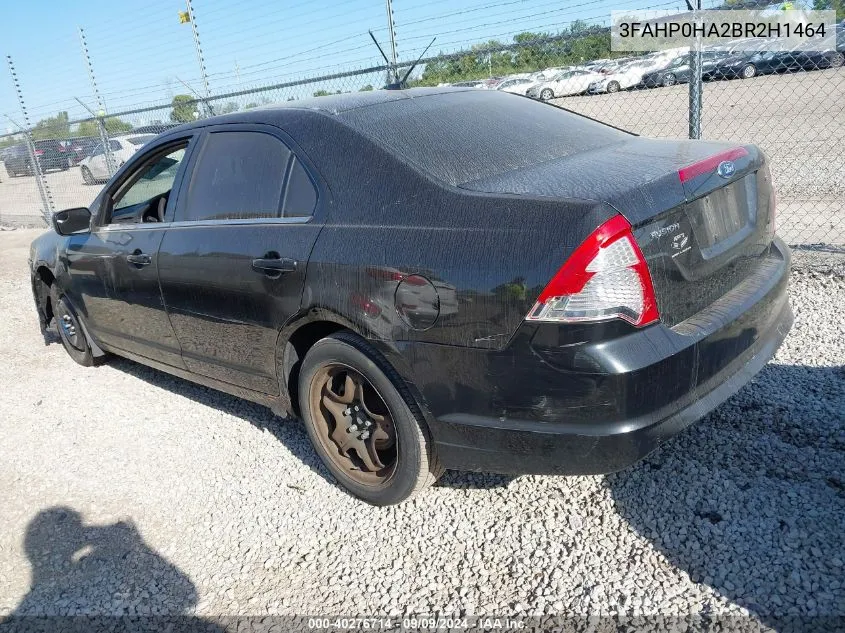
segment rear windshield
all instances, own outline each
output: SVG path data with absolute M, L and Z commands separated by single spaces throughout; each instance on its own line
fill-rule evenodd
M 358 108 L 341 113 L 339 119 L 383 146 L 399 157 L 432 176 L 451 185 L 457 185 L 523 168 L 614 143 L 627 137 L 626 133 L 547 104 L 497 91 L 469 91 L 418 97 Z

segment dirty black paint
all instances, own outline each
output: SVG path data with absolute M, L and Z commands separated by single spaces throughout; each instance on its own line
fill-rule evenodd
M 50 233 L 33 242 L 32 267 L 36 298 L 43 320 L 48 296 L 35 281 L 46 269 L 82 318 L 98 347 L 286 412 L 293 409 L 290 392 L 303 351 L 293 343 L 305 327 L 346 328 L 366 337 L 404 379 L 427 420 L 442 462 L 448 467 L 508 472 L 605 473 L 628 465 L 729 397 L 770 358 L 792 324 L 786 291 L 789 251 L 773 234 L 771 182 L 764 156 L 751 145 L 728 180 L 709 173 L 681 183 L 677 170 L 732 146 L 719 143 L 645 140 L 550 106 L 494 91 L 414 90 L 348 95 L 230 114 L 182 126 L 161 136 L 123 166 L 92 205 L 92 231 L 66 237 Z M 578 245 L 603 222 L 621 213 L 632 225 L 654 281 L 662 321 L 640 329 L 619 320 L 577 325 L 539 324 L 523 320 L 541 291 Z M 262 134 L 262 146 L 283 145 L 289 161 L 277 184 L 278 208 L 268 217 L 215 217 L 185 221 L 197 164 L 212 135 L 229 131 Z M 170 192 L 125 210 L 109 225 L 111 195 L 146 159 L 177 141 L 188 145 Z M 297 165 L 299 181 L 314 185 L 305 196 L 287 195 Z M 161 199 L 165 222 L 142 223 Z M 288 213 L 288 200 L 307 200 L 308 209 Z M 126 256 L 149 255 L 149 264 L 132 264 Z

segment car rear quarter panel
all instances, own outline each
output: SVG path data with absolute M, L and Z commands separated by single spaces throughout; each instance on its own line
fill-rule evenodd
M 615 213 L 609 206 L 590 200 L 558 200 L 466 191 L 435 182 L 331 117 L 314 113 L 298 113 L 298 119 L 285 127 L 319 167 L 332 190 L 333 207 L 309 259 L 302 309 L 332 311 L 350 321 L 370 339 L 390 342 L 412 341 L 494 349 L 503 348 L 553 274 L 589 233 Z M 439 315 L 431 327 L 413 327 L 399 316 L 396 305 L 402 280 L 415 274 L 430 282 L 439 298 Z M 419 291 L 411 287 L 409 294 L 425 317 L 430 315 L 427 284 Z

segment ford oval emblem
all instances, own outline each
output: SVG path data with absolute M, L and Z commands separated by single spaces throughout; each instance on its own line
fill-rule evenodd
M 723 161 L 718 165 L 717 172 L 722 178 L 730 178 L 735 172 L 736 167 L 733 161 Z

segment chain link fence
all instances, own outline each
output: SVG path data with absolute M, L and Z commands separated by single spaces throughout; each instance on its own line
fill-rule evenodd
M 364 55 L 359 66 L 322 64 L 318 72 L 302 76 L 284 76 L 275 81 L 265 80 L 259 64 L 249 69 L 251 85 L 238 84 L 205 97 L 185 83 L 191 93 L 106 113 L 84 105 L 89 117 L 58 121 L 65 134 L 45 139 L 45 125 L 38 124 L 0 137 L 0 223 L 42 225 L 54 210 L 90 204 L 103 182 L 146 140 L 178 123 L 283 102 L 330 94 L 379 89 L 411 70 L 408 85 L 469 85 L 484 89 L 501 89 L 532 96 L 638 134 L 664 138 L 688 138 L 690 126 L 689 53 L 683 50 L 624 57 L 610 50 L 609 27 L 580 20 L 548 24 L 549 33 L 509 31 L 510 44 L 494 38 L 480 43 L 460 45 L 457 50 L 394 63 L 382 58 L 371 40 L 360 45 Z M 773 62 L 770 54 L 734 53 L 728 49 L 703 51 L 703 108 L 700 123 L 702 139 L 758 144 L 769 157 L 778 196 L 777 232 L 793 247 L 797 262 L 819 267 L 845 259 L 845 70 L 841 47 L 813 57 L 783 54 Z M 412 51 L 423 55 L 430 33 L 409 34 L 403 41 L 417 40 Z M 739 56 L 746 62 L 738 67 L 725 65 Z M 318 48 L 309 53 L 319 62 L 324 53 Z

